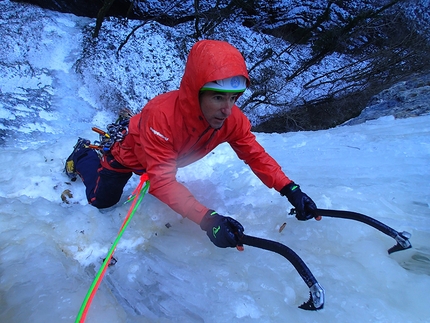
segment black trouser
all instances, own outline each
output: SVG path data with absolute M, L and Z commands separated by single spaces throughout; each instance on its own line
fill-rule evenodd
M 86 188 L 86 194 L 88 202 L 92 205 L 100 209 L 110 207 L 116 204 L 120 199 L 125 185 L 132 175 L 132 171 L 128 172 L 119 172 L 102 167 L 100 161 L 99 157 L 93 149 L 84 148 L 81 154 L 77 157 L 76 166 L 76 171 L 80 176 Z M 110 165 L 119 169 L 124 170 L 125 168 L 110 156 L 106 158 L 112 158 L 113 162 Z

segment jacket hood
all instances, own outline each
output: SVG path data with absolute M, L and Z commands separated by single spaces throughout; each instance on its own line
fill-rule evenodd
M 247 86 L 250 82 L 245 62 L 241 53 L 234 47 L 227 42 L 214 40 L 201 40 L 194 44 L 188 56 L 183 77 L 182 78 L 179 90 L 179 107 L 184 115 L 189 116 L 194 128 L 198 130 L 207 128 L 209 124 L 204 118 L 199 105 L 199 91 L 206 83 L 231 77 L 238 75 L 244 76 L 247 80 Z

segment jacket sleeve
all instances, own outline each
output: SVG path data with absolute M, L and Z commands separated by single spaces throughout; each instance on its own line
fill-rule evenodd
M 149 193 L 156 197 L 167 205 L 176 212 L 198 224 L 209 209 L 200 203 L 187 188 L 176 180 L 177 166 L 176 162 L 178 154 L 174 149 L 172 139 L 172 133 L 168 127 L 163 115 L 160 113 L 142 114 L 140 122 L 140 143 L 144 152 L 144 156 L 137 156 L 146 160 L 146 171 L 149 177 L 150 183 L 150 188 Z
M 282 170 L 280 166 L 265 150 L 257 141 L 255 136 L 251 131 L 251 125 L 248 119 L 241 112 L 238 116 L 238 120 L 236 123 L 237 127 L 234 133 L 235 134 L 228 142 L 241 160 L 248 164 L 252 170 L 257 176 L 267 187 L 276 189 L 279 192 L 283 187 L 291 182 L 291 181 Z

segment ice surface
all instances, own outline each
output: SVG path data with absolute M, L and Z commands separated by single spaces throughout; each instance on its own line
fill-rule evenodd
M 89 310 L 87 322 L 400 322 L 430 322 L 428 299 L 430 287 L 430 115 L 401 120 L 386 117 L 359 125 L 338 127 L 332 130 L 281 134 L 257 134 L 258 140 L 284 169 L 321 208 L 348 210 L 366 214 L 398 230 L 412 232 L 412 249 L 388 255 L 386 251 L 396 243 L 393 239 L 370 227 L 356 221 L 326 218 L 321 221 L 300 222 L 288 214 L 290 204 L 276 192 L 265 187 L 235 155 L 228 145 L 222 145 L 206 158 L 178 172 L 178 178 L 207 206 L 237 219 L 244 225 L 246 234 L 275 240 L 290 247 L 303 259 L 327 293 L 324 310 L 314 313 L 296 308 L 309 298 L 308 288 L 288 261 L 275 253 L 246 246 L 244 252 L 216 248 L 197 225 L 179 216 L 152 196 L 146 196 L 119 243 L 114 255 L 118 262 L 109 268 Z M 97 107 L 97 102 L 69 63 L 77 54 L 81 29 L 89 21 L 75 16 L 43 11 L 43 42 L 30 49 L 28 59 L 42 72 L 21 79 L 3 71 L 0 116 L 5 119 L 2 130 L 9 130 L 7 139 L 1 147 L 0 204 L 0 322 L 15 323 L 36 322 L 73 322 L 94 277 L 116 236 L 129 207 L 121 204 L 102 213 L 87 205 L 81 181 L 71 183 L 63 173 L 64 163 L 78 136 L 97 139 L 92 126 L 103 127 L 115 118 L 115 113 Z M 30 90 L 36 88 L 49 104 L 49 109 L 28 101 Z M 19 41 L 32 45 L 31 30 L 26 30 L 21 37 L 6 39 L 12 44 Z M 8 64 L 20 59 L 22 47 L 13 47 L 16 55 L 9 54 Z M 139 181 L 134 176 L 126 187 L 125 195 L 130 194 Z M 61 195 L 68 188 L 73 195 L 68 204 L 61 201 Z M 22 105 L 12 104 L 8 92 L 16 99 L 22 93 Z M 285 221 L 287 227 L 279 234 L 279 228 Z

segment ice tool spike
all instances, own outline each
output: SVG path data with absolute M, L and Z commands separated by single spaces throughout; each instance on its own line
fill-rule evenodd
M 325 294 L 324 290 L 319 283 L 316 283 L 310 287 L 310 296 L 308 301 L 299 306 L 299 308 L 306 310 L 318 310 L 323 309 L 324 305 L 324 302 Z
M 405 231 L 397 233 L 397 234 L 394 238 L 397 242 L 397 244 L 389 249 L 388 252 L 390 254 L 394 252 L 395 252 L 408 249 L 412 247 L 411 243 L 410 243 L 409 239 L 411 236 L 411 234 Z

